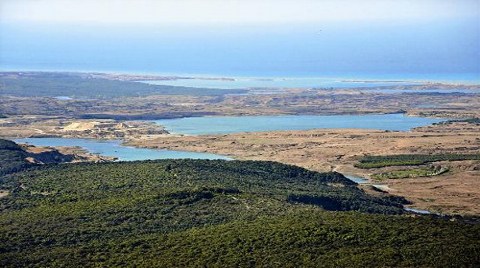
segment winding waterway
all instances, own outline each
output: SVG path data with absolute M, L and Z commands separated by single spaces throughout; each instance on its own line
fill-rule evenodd
M 370 184 L 370 182 L 368 179 L 361 177 L 353 175 L 347 174 L 343 174 L 346 178 L 358 184 Z M 404 210 L 410 212 L 418 214 L 431 214 L 433 213 L 427 210 L 413 208 L 404 206 Z M 371 186 L 376 188 L 380 190 L 386 190 L 384 189 L 389 187 L 387 185 L 379 184 L 371 184 Z

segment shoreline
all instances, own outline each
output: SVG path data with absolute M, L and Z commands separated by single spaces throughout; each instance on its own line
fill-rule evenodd
M 380 77 L 386 75 L 379 75 L 378 79 L 367 75 L 354 77 L 350 76 L 326 75 L 322 76 L 314 75 L 303 75 L 291 76 L 287 75 L 263 76 L 239 75 L 211 74 L 178 73 L 158 72 L 113 71 L 97 70 L 71 70 L 41 69 L 15 68 L 8 69 L 0 69 L 0 74 L 13 73 L 42 73 L 75 74 L 92 75 L 107 79 L 137 82 L 141 82 L 140 80 L 150 81 L 161 80 L 169 81 L 174 80 L 188 79 L 228 81 L 234 81 L 237 79 L 249 79 L 262 81 L 285 80 L 303 80 L 307 79 L 334 80 L 338 82 L 357 83 L 413 83 L 421 85 L 426 84 L 437 84 L 457 86 L 476 86 L 480 85 L 480 79 L 468 80 L 450 79 L 416 78 L 400 78 L 394 75 L 388 78 Z M 414 73 L 412 76 L 416 76 Z
M 329 115 L 405 113 L 422 117 L 459 118 L 467 118 L 480 117 L 480 94 L 475 93 L 480 86 L 462 86 L 461 90 L 472 90 L 472 94 L 450 92 L 459 86 L 433 85 L 411 86 L 392 86 L 386 90 L 402 92 L 397 94 L 377 91 L 373 87 L 364 90 L 352 89 L 319 90 L 315 89 L 291 89 L 263 94 L 232 95 L 240 90 L 224 90 L 166 86 L 154 86 L 126 81 L 102 79 L 92 79 L 87 75 L 37 74 L 16 74 L 0 76 L 10 88 L 1 91 L 0 106 L 4 107 L 1 113 L 11 117 L 36 115 L 45 117 L 61 115 L 65 118 L 78 119 L 157 120 L 155 119 L 207 116 L 263 115 Z M 82 88 L 71 87 L 76 83 L 82 83 Z M 89 88 L 99 88 L 97 92 L 91 93 Z M 120 86 L 126 86 L 122 91 L 114 90 Z M 39 93 L 34 93 L 40 83 Z M 414 93 L 404 93 L 409 90 L 414 90 Z M 445 94 L 436 91 L 446 90 Z
M 354 130 L 366 130 L 392 132 L 406 132 L 413 131 L 415 128 L 433 126 L 446 123 L 459 122 L 470 119 L 461 119 L 454 117 L 446 118 L 446 117 L 418 115 L 407 112 L 361 113 L 347 113 L 331 114 L 330 113 L 279 114 L 217 115 L 199 115 L 176 117 L 158 117 L 159 119 L 126 119 L 122 116 L 119 116 L 123 119 L 93 117 L 92 119 L 80 119 L 67 117 L 23 116 L 19 116 L 0 118 L 0 129 L 3 132 L 0 137 L 12 139 L 21 138 L 81 138 L 103 140 L 128 140 L 132 137 L 139 136 L 153 137 L 172 136 L 192 136 L 255 133 L 286 131 L 329 130 L 327 129 L 338 130 L 347 129 Z M 437 119 L 441 121 L 419 126 L 414 126 L 406 130 L 387 130 L 379 128 L 345 127 L 346 128 L 322 127 L 315 127 L 304 129 L 252 130 L 223 133 L 191 134 L 176 132 L 156 121 L 181 120 L 181 119 L 204 118 L 221 118 L 264 117 L 290 117 L 294 118 L 299 116 L 316 117 L 355 116 L 363 117 L 372 116 L 382 116 L 386 115 L 401 115 L 404 117 L 427 118 Z M 17 125 L 17 121 L 22 121 L 24 126 Z M 31 121 L 30 125 L 25 125 L 28 121 Z

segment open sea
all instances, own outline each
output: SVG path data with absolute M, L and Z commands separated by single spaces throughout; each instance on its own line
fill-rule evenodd
M 35 24 L 11 24 L 0 21 L 0 71 L 64 71 L 105 72 L 206 77 L 235 77 L 235 82 L 196 79 L 190 80 L 161 81 L 165 84 L 205 87 L 312 87 L 347 87 L 378 86 L 396 84 L 409 84 L 426 81 L 480 84 L 480 27 L 477 21 L 467 19 L 411 25 L 406 23 L 373 24 L 365 22 L 354 24 L 331 23 L 323 25 L 289 25 L 256 27 L 223 25 L 206 27 L 166 26 L 118 26 Z

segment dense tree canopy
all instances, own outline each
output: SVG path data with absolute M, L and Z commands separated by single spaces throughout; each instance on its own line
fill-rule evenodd
M 355 184 L 338 173 L 319 173 L 292 166 L 271 162 L 207 160 L 160 160 L 95 164 L 91 163 L 47 165 L 4 176 L 0 182 L 1 189 L 9 191 L 9 195 L 0 199 L 0 265 L 7 267 L 40 266 L 141 266 L 145 267 L 226 266 L 270 266 L 285 267 L 308 266 L 469 266 L 479 263 L 480 225 L 429 217 L 413 217 L 403 214 L 404 199 L 390 196 L 371 196 L 357 188 Z

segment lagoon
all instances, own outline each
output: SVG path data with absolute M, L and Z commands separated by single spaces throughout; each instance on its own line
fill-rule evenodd
M 221 159 L 228 160 L 232 159 L 225 156 L 208 153 L 202 153 L 182 151 L 149 149 L 126 146 L 122 145 L 121 141 L 115 140 L 103 141 L 105 140 L 62 138 L 24 138 L 13 140 L 18 143 L 26 143 L 37 146 L 51 146 L 55 147 L 60 146 L 65 146 L 72 147 L 76 146 L 81 147 L 94 154 L 98 154 L 103 156 L 116 157 L 120 161 L 152 160 L 159 159 Z
M 223 134 L 243 132 L 276 131 L 287 130 L 298 130 L 321 129 L 332 128 L 351 129 L 374 129 L 396 131 L 407 131 L 413 128 L 428 125 L 442 121 L 443 119 L 406 116 L 402 114 L 376 114 L 372 115 L 290 115 L 268 116 L 233 116 L 193 117 L 173 119 L 155 120 L 154 122 L 165 127 L 169 132 L 177 134 L 197 135 L 216 134 Z
M 388 86 L 411 85 L 416 85 L 421 84 L 421 82 L 411 81 L 381 81 L 383 80 L 361 81 L 346 80 L 339 78 L 333 78 L 319 77 L 315 78 L 295 77 L 237 77 L 215 78 L 191 77 L 186 79 L 159 80 L 139 81 L 140 82 L 157 85 L 183 86 L 188 87 L 208 88 L 231 89 L 266 88 L 352 88 L 363 88 Z
M 275 94 L 282 93 L 281 89 L 294 88 L 325 90 L 336 90 L 343 89 L 356 90 L 365 93 L 378 93 L 389 94 L 412 93 L 453 93 L 480 94 L 480 88 L 466 88 L 460 85 L 455 88 L 431 88 L 425 89 L 397 88 L 403 86 L 409 86 L 426 84 L 428 81 L 402 80 L 356 80 L 336 78 L 319 77 L 315 78 L 297 77 L 259 77 L 255 78 L 243 77 L 207 78 L 199 77 L 191 77 L 187 78 L 182 78 L 167 80 L 136 81 L 144 83 L 156 85 L 164 85 L 203 88 L 226 89 L 254 89 L 247 94 Z M 472 82 L 466 84 L 479 84 Z

